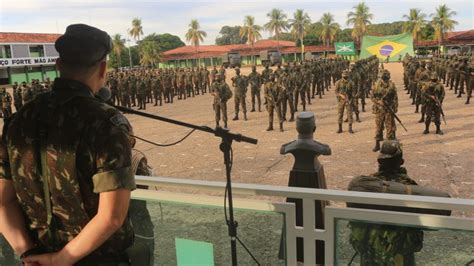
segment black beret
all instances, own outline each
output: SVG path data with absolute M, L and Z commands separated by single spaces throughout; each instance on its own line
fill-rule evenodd
M 98 62 L 104 59 L 111 50 L 112 48 L 112 41 L 110 37 L 106 32 L 91 26 L 83 24 L 74 24 L 68 26 L 64 35 L 58 38 L 55 43 L 55 47 L 62 61 L 66 63 L 87 66 L 93 65 Z

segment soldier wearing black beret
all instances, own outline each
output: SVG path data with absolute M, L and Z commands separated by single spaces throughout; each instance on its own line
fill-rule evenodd
M 129 261 L 124 254 L 133 242 L 133 231 L 130 223 L 126 220 L 131 190 L 135 189 L 135 183 L 131 168 L 131 150 L 128 131 L 130 127 L 128 120 L 115 109 L 94 97 L 105 84 L 107 65 L 107 54 L 112 50 L 111 39 L 106 32 L 84 24 L 69 25 L 65 33 L 56 42 L 55 46 L 60 55 L 56 65 L 61 75 L 54 82 L 51 92 L 42 93 L 26 104 L 5 124 L 0 149 L 0 230 L 12 247 L 26 265 L 121 265 Z

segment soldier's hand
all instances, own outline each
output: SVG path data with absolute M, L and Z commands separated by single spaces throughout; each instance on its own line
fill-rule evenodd
M 62 252 L 53 252 L 55 253 L 50 253 L 39 255 L 34 255 L 26 257 L 23 261 L 26 265 L 31 265 L 52 266 L 71 266 L 74 264 L 67 259 Z

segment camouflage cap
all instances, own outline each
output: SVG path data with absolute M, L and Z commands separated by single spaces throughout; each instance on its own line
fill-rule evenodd
M 379 153 L 378 159 L 389 159 L 403 154 L 402 145 L 396 140 L 386 140 L 388 141 L 384 141 L 380 150 L 380 155 Z
M 67 63 L 88 66 L 92 65 L 106 58 L 107 54 L 112 50 L 112 41 L 110 37 L 106 32 L 91 26 L 83 24 L 74 24 L 68 26 L 65 33 L 55 41 L 55 47 L 59 54 L 61 60 Z

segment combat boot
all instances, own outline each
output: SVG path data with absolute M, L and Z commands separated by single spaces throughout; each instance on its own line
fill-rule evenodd
M 380 141 L 378 140 L 377 139 L 374 147 L 372 150 L 374 152 L 376 152 L 380 150 Z
M 253 104 L 251 111 L 249 112 L 255 112 L 255 106 Z
M 436 134 L 441 135 L 443 135 L 444 134 L 442 130 L 440 129 L 440 125 L 436 125 Z
M 422 115 L 419 121 L 417 122 L 421 123 L 425 122 L 425 116 L 423 112 Z
M 261 106 L 258 107 L 258 112 L 263 112 L 261 110 Z
M 244 113 L 244 120 L 247 121 L 248 119 L 246 113 Z
M 354 132 L 352 128 L 352 124 L 349 124 L 349 128 L 348 132 L 351 134 L 355 133 Z
M 366 112 L 365 109 L 365 105 L 362 105 L 362 112 Z
M 419 113 L 419 105 L 416 105 L 415 113 Z
M 338 127 L 339 125 L 338 130 L 336 133 L 338 133 L 338 134 L 343 132 L 342 127 L 342 123 L 341 125 L 339 122 Z
M 234 121 L 239 120 L 238 114 L 236 114 L 234 118 L 232 120 Z
M 356 113 L 356 122 L 359 122 L 360 124 L 361 121 L 359 117 L 359 115 L 360 114 Z
M 462 93 L 460 92 L 457 96 L 457 98 L 461 98 L 462 97 Z
M 228 128 L 227 122 L 224 122 L 224 128 L 228 129 L 226 128 Z
M 216 128 L 219 128 L 220 126 L 219 122 L 216 122 Z
M 280 132 L 284 132 L 283 126 L 283 122 L 282 122 L 279 124 Z
M 469 104 L 470 102 L 470 97 L 468 97 L 465 103 L 465 104 Z
M 273 123 L 269 123 L 269 127 L 265 130 L 268 131 L 272 131 L 273 129 Z
M 424 134 L 429 134 L 429 124 L 427 124 L 425 125 L 425 129 L 423 133 Z

